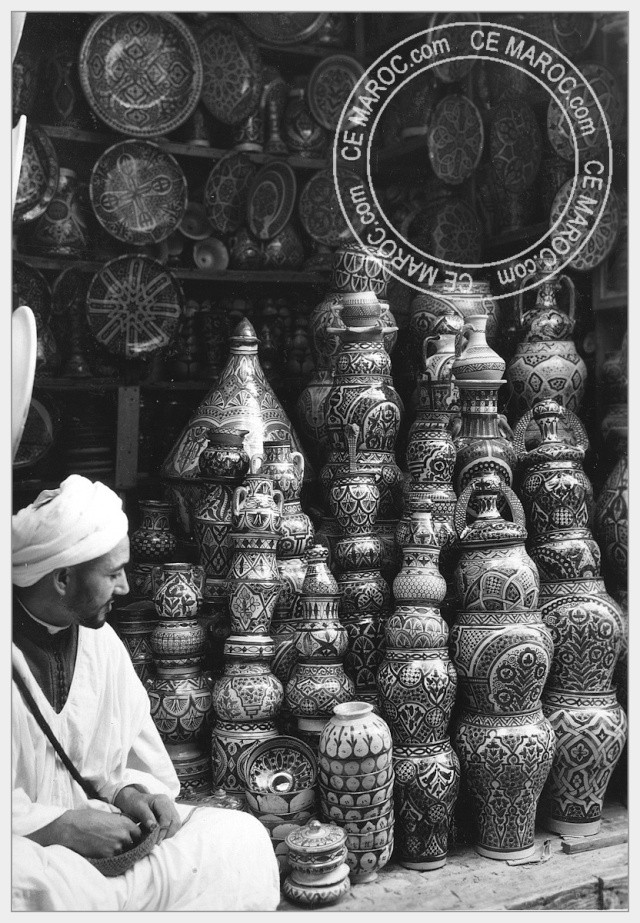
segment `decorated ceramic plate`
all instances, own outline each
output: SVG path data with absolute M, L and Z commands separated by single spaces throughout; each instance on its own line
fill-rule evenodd
M 247 12 L 238 14 L 242 22 L 261 40 L 276 45 L 290 45 L 305 41 L 317 33 L 324 24 L 330 14 L 326 12 L 322 13 L 275 12 L 263 13 Z
M 350 55 L 338 54 L 324 58 L 315 66 L 309 78 L 307 93 L 308 103 L 314 118 L 324 127 L 332 131 L 337 128 L 342 110 L 348 98 L 364 72 L 362 65 Z
M 230 233 L 236 231 L 244 221 L 248 194 L 251 183 L 258 169 L 246 153 L 233 151 L 226 154 L 214 165 L 206 181 L 204 193 L 204 206 L 208 220 L 213 228 L 220 233 Z
M 540 166 L 542 149 L 542 138 L 534 112 L 526 101 L 511 99 L 503 102 L 496 108 L 491 125 L 490 138 L 490 147 L 491 161 L 497 181 L 511 193 L 522 192 L 533 184 Z
M 477 108 L 466 96 L 451 94 L 442 99 L 434 111 L 428 135 L 428 149 L 430 161 L 435 174 L 441 180 L 451 185 L 458 185 L 468 178 L 474 171 L 480 159 L 484 143 L 484 130 L 481 116 Z
M 450 47 L 450 55 L 459 55 L 463 57 L 433 66 L 433 72 L 443 83 L 455 83 L 467 75 L 476 62 L 473 57 L 464 57 L 473 54 L 474 50 L 471 44 L 471 36 L 474 26 L 470 26 L 448 31 L 444 29 L 433 33 L 433 40 L 446 36 Z M 434 13 L 430 22 L 430 28 L 460 22 L 481 21 L 478 13 L 463 13 L 449 12 L 449 13 Z
M 93 276 L 87 296 L 87 314 L 89 326 L 97 340 L 112 353 L 127 358 L 134 358 L 152 355 L 168 345 L 176 332 L 180 321 L 183 301 L 183 291 L 174 276 L 159 263 L 147 257 L 126 255 L 108 262 Z
M 216 119 L 228 125 L 237 125 L 258 110 L 262 86 L 262 61 L 256 44 L 245 28 L 235 20 L 224 16 L 217 16 L 204 24 L 198 34 L 198 42 L 203 69 L 202 103 Z
M 15 224 L 24 224 L 32 221 L 41 216 L 46 210 L 57 190 L 59 177 L 59 163 L 55 148 L 44 130 L 40 127 L 29 121 L 26 128 L 20 172 L 13 216 Z
M 135 137 L 154 137 L 173 131 L 185 122 L 195 109 L 201 94 L 203 78 L 202 65 L 197 44 L 188 27 L 173 13 L 117 12 L 102 14 L 94 20 L 83 39 L 79 56 L 79 73 L 84 93 L 95 114 L 110 128 Z
M 569 57 L 574 57 L 583 53 L 591 43 L 596 29 L 596 20 L 592 12 L 566 12 L 552 13 L 552 24 L 555 37 L 560 50 Z
M 31 308 L 37 320 L 46 324 L 51 313 L 52 301 L 52 294 L 48 283 L 40 271 L 20 261 L 13 261 L 13 289 L 14 307 L 25 305 Z
M 102 154 L 93 168 L 90 183 L 90 198 L 95 215 L 104 229 L 115 238 L 125 243 L 137 246 L 164 240 L 179 226 L 187 206 L 187 180 L 176 159 L 153 143 L 145 140 L 129 140 L 114 145 Z
M 570 267 L 578 271 L 589 271 L 594 269 L 607 258 L 615 243 L 620 226 L 620 209 L 617 197 L 612 188 L 607 203 L 592 235 L 586 244 L 569 263 Z M 555 197 L 551 210 L 550 226 L 557 221 L 570 198 L 573 178 L 563 185 Z M 595 190 L 590 190 L 590 196 L 598 197 L 599 193 Z M 594 212 L 600 211 L 600 203 L 594 207 Z
M 286 161 L 273 161 L 260 169 L 252 181 L 248 194 L 246 210 L 247 223 L 252 233 L 260 240 L 267 240 L 276 236 L 283 228 L 289 219 L 293 210 L 297 191 L 297 183 L 294 171 Z
M 408 228 L 408 236 L 410 241 L 439 259 L 462 263 L 477 263 L 481 260 L 483 244 L 481 224 L 473 208 L 460 198 L 448 197 L 442 200 L 435 202 L 414 218 Z
M 317 762 L 313 752 L 307 744 L 296 738 L 284 735 L 265 741 L 252 749 L 240 765 L 247 789 L 253 792 L 262 792 L 295 791 L 314 787 L 317 777 Z
M 344 217 L 336 192 L 333 171 L 329 170 L 321 170 L 312 176 L 303 189 L 298 202 L 298 211 L 302 226 L 313 240 L 330 247 L 334 247 L 351 239 L 353 235 Z M 342 202 L 349 202 L 348 195 L 350 181 L 360 183 L 358 175 L 343 171 L 340 175 Z M 359 225 L 356 213 L 349 217 L 357 229 Z
M 580 70 L 589 86 L 597 96 L 607 119 L 611 140 L 615 139 L 619 132 L 624 118 L 624 102 L 614 75 L 600 63 L 581 64 Z M 566 160 L 574 161 L 574 146 L 569 127 L 569 121 L 560 106 L 552 99 L 547 110 L 547 132 L 551 143 L 557 154 Z M 600 119 L 599 128 L 590 135 L 581 135 L 576 124 L 576 134 L 580 141 L 580 152 L 596 151 L 606 148 L 607 142 L 606 133 Z M 579 84 L 574 91 L 574 96 L 579 95 L 584 84 Z M 585 100 L 593 102 L 591 95 L 585 90 Z

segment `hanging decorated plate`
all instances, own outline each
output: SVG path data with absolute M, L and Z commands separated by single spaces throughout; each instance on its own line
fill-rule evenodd
M 87 315 L 90 328 L 97 340 L 112 353 L 127 358 L 149 357 L 168 345 L 178 328 L 183 304 L 183 292 L 177 280 L 161 263 L 147 257 L 126 255 L 108 262 L 93 276 L 87 296 Z
M 577 271 L 589 271 L 594 269 L 606 259 L 614 246 L 620 226 L 620 209 L 618 199 L 613 189 L 611 189 L 607 203 L 601 216 L 598 220 L 594 231 L 587 243 L 568 264 L 572 268 Z M 558 220 L 571 196 L 573 178 L 565 183 L 557 193 L 552 206 L 550 218 L 550 227 Z M 589 190 L 589 196 L 600 199 L 597 206 L 592 206 L 595 213 L 600 211 L 600 203 L 605 191 Z
M 103 228 L 117 240 L 136 246 L 159 242 L 165 239 L 179 226 L 187 206 L 187 180 L 176 159 L 151 142 L 143 140 L 128 140 L 114 145 L 102 154 L 93 168 L 90 181 L 90 198 L 95 215 Z
M 467 75 L 476 62 L 472 56 L 474 52 L 471 42 L 471 37 L 474 27 L 469 26 L 450 30 L 442 29 L 431 34 L 433 41 L 446 36 L 450 49 L 451 56 L 457 55 L 462 56 L 457 59 L 434 65 L 432 69 L 437 78 L 445 83 L 454 83 L 459 81 Z M 430 23 L 430 28 L 461 22 L 481 21 L 478 13 L 464 13 L 450 12 L 448 13 L 433 13 Z
M 331 131 L 337 128 L 342 110 L 348 98 L 364 72 L 362 65 L 350 55 L 340 54 L 324 58 L 315 66 L 309 78 L 307 93 L 308 105 L 315 119 L 324 127 Z
M 329 17 L 330 13 L 310 13 L 288 12 L 280 12 L 260 13 L 250 12 L 238 14 L 239 18 L 253 33 L 258 39 L 275 45 L 284 46 L 303 42 L 310 38 L 318 32 Z
M 490 150 L 492 166 L 497 180 L 504 188 L 513 193 L 522 192 L 533 184 L 540 166 L 542 149 L 542 138 L 534 112 L 525 100 L 509 99 L 504 101 L 497 107 L 493 116 L 490 133 Z
M 13 261 L 13 290 L 14 308 L 23 305 L 30 307 L 39 323 L 46 323 L 50 317 L 52 304 L 52 294 L 48 283 L 40 271 L 20 261 Z
M 248 227 L 258 240 L 267 240 L 276 236 L 290 218 L 296 198 L 297 184 L 294 171 L 286 161 L 274 161 L 263 166 L 254 177 L 248 194 L 246 212 Z
M 35 220 L 45 212 L 57 190 L 59 177 L 59 163 L 55 149 L 44 129 L 29 121 L 26 128 L 20 172 L 13 216 L 14 223 L 20 225 Z
M 607 119 L 611 140 L 615 140 L 623 123 L 624 115 L 624 102 L 614 75 L 605 67 L 596 63 L 581 65 L 580 70 L 588 85 L 598 98 Z M 550 141 L 557 154 L 566 160 L 574 161 L 574 146 L 569 127 L 569 120 L 555 100 L 550 101 L 547 113 L 547 130 Z M 592 134 L 581 135 L 578 123 L 574 121 L 574 129 L 579 140 L 581 153 L 595 152 L 606 149 L 607 143 L 606 133 L 600 117 L 597 121 L 598 127 Z M 572 96 L 583 95 L 588 109 L 593 104 L 593 98 L 583 83 L 579 83 Z
M 83 39 L 79 56 L 79 72 L 83 91 L 94 113 L 112 129 L 136 137 L 154 137 L 173 131 L 185 122 L 195 110 L 202 89 L 203 71 L 197 44 L 188 27 L 173 13 L 118 12 L 102 14 L 94 20 Z
M 256 44 L 245 28 L 235 20 L 224 16 L 217 16 L 204 24 L 198 33 L 198 42 L 203 69 L 202 103 L 214 117 L 225 124 L 234 126 L 240 124 L 258 110 L 262 88 L 262 61 Z
M 236 231 L 244 222 L 249 189 L 257 169 L 246 153 L 233 151 L 226 154 L 216 162 L 207 179 L 204 192 L 204 206 L 209 223 L 217 231 L 224 234 Z
M 596 29 L 596 20 L 592 12 L 566 12 L 552 13 L 552 25 L 557 44 L 560 50 L 569 57 L 576 57 L 583 53 L 591 43 Z
M 459 198 L 450 195 L 426 206 L 423 211 L 416 215 L 408 227 L 408 237 L 410 241 L 439 259 L 458 263 L 476 263 L 481 260 L 483 247 L 482 226 L 473 208 L 466 202 Z
M 333 170 L 322 170 L 314 174 L 302 190 L 298 203 L 298 211 L 302 226 L 312 239 L 329 247 L 333 247 L 352 239 L 353 235 L 344 217 L 336 192 Z M 350 201 L 348 196 L 351 183 L 360 183 L 359 176 L 341 170 L 340 177 L 341 198 L 345 205 Z M 357 230 L 359 226 L 358 216 L 355 212 L 350 217 L 352 223 Z
M 466 96 L 451 94 L 442 99 L 434 111 L 428 135 L 428 144 L 429 158 L 434 172 L 439 179 L 451 185 L 458 185 L 468 178 L 474 171 L 480 159 L 484 143 L 484 130 L 481 116 L 477 108 Z

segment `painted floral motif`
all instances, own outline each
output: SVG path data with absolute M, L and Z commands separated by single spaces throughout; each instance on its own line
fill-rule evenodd
M 606 259 L 615 244 L 620 226 L 620 209 L 618 199 L 614 190 L 610 188 L 608 201 L 602 210 L 602 195 L 605 193 L 594 190 L 589 194 L 598 200 L 594 210 L 599 216 L 589 240 L 581 248 L 570 261 L 568 265 L 578 271 L 589 271 L 594 269 Z M 550 227 L 559 221 L 567 204 L 570 199 L 573 180 L 569 180 L 562 186 L 553 202 L 550 218 Z M 583 242 L 582 236 L 577 245 Z
M 319 62 L 310 75 L 308 86 L 308 101 L 312 114 L 321 125 L 332 132 L 337 128 L 342 110 L 353 90 L 364 73 L 364 68 L 352 56 L 340 54 L 327 57 Z
M 213 228 L 221 233 L 228 233 L 238 230 L 245 219 L 246 204 L 250 185 L 258 170 L 246 153 L 232 151 L 224 155 L 213 167 L 207 179 L 204 194 L 204 204 L 207 217 Z
M 496 177 L 499 183 L 510 192 L 520 192 L 530 187 L 537 176 L 541 160 L 542 140 L 534 112 L 524 100 L 511 100 L 502 103 L 495 112 L 491 129 L 490 144 L 491 158 Z
M 484 141 L 484 130 L 481 116 L 475 105 L 465 96 L 451 95 L 444 98 L 438 105 L 433 114 L 428 137 L 429 158 L 434 171 L 438 178 L 451 185 L 459 185 L 473 173 L 481 157 Z

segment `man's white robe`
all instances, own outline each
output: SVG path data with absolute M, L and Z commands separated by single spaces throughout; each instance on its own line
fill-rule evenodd
M 41 847 L 27 837 L 70 809 L 87 807 L 116 812 L 114 805 L 89 799 L 71 777 L 36 722 L 14 682 L 12 686 L 12 910 L 154 911 L 167 910 L 275 910 L 279 900 L 279 878 L 277 861 L 266 829 L 255 818 L 243 812 L 203 807 L 176 806 L 182 819 L 188 818 L 174 838 L 166 839 L 124 875 L 108 879 L 77 853 L 63 846 Z M 153 793 L 164 793 L 175 799 L 179 792 L 179 781 L 151 717 L 147 694 L 136 674 L 123 644 L 108 624 L 97 630 L 79 627 L 76 664 L 68 699 L 59 715 L 52 708 L 29 669 L 21 651 L 13 644 L 13 661 L 62 746 L 83 776 L 92 780 L 99 793 L 111 801 L 122 787 L 137 782 Z

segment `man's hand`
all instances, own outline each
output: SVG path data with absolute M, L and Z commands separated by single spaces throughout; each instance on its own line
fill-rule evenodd
M 141 832 L 136 823 L 124 815 L 90 808 L 83 808 L 68 811 L 46 826 L 30 834 L 29 838 L 43 846 L 61 845 L 73 850 L 85 857 L 102 858 L 114 856 L 132 847 L 141 837 Z
M 180 828 L 181 822 L 173 801 L 168 796 L 161 794 L 152 794 L 135 785 L 130 785 L 120 790 L 114 801 L 115 806 L 119 808 L 122 812 L 141 824 L 147 832 L 157 825 L 161 826 L 157 843 L 161 843 L 163 839 L 172 837 Z

